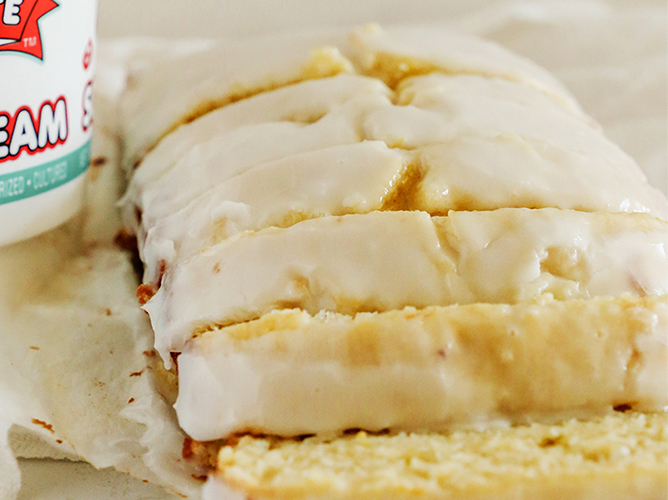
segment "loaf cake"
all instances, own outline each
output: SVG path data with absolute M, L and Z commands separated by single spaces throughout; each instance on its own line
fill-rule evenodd
M 385 30 L 371 24 L 347 33 L 300 34 L 219 45 L 133 74 L 123 103 L 125 163 L 135 169 L 122 204 L 126 228 L 136 235 L 145 274 L 137 295 L 152 321 L 157 352 L 180 379 L 175 410 L 188 436 L 183 455 L 211 466 L 204 492 L 205 499 L 409 498 L 460 499 L 507 498 L 666 498 L 668 487 L 668 200 L 649 184 L 635 161 L 608 139 L 563 86 L 540 67 L 493 44 L 431 28 L 401 27 Z

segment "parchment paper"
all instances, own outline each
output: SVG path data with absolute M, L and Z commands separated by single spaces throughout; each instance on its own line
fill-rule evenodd
M 0 498 L 14 498 L 19 484 L 16 463 L 10 459 L 10 448 L 17 456 L 61 458 L 88 461 L 100 468 L 111 467 L 143 480 L 166 487 L 182 496 L 196 495 L 201 483 L 193 477 L 202 473 L 181 458 L 181 451 L 184 436 L 176 423 L 172 408 L 156 390 L 161 364 L 152 349 L 152 332 L 146 315 L 138 307 L 135 295 L 137 277 L 132 267 L 131 256 L 112 242 L 120 226 L 119 214 L 115 205 L 125 186 L 125 177 L 120 168 L 116 117 L 117 101 L 125 81 L 125 67 L 172 54 L 161 49 L 167 44 L 157 40 L 135 40 L 115 43 L 103 48 L 98 74 L 92 167 L 87 178 L 87 206 L 82 214 L 58 229 L 33 239 L 0 249 L 0 372 Z M 8 425 L 13 425 L 9 434 L 10 447 L 6 446 Z M 179 51 L 191 44 L 179 44 Z
M 99 52 L 95 155 L 107 158 L 106 164 L 94 168 L 89 187 L 91 201 L 85 214 L 61 228 L 24 243 L 0 249 L 0 479 L 0 500 L 13 499 L 19 486 L 18 470 L 6 438 L 9 427 L 13 425 L 14 450 L 23 455 L 83 458 L 100 468 L 112 466 L 123 472 L 195 498 L 200 484 L 191 475 L 199 473 L 180 459 L 182 437 L 170 406 L 156 393 L 155 359 L 149 355 L 153 335 L 144 315 L 137 308 L 134 292 L 136 284 L 128 256 L 113 246 L 111 239 L 119 224 L 113 203 L 125 180 L 118 168 L 116 105 L 127 67 L 148 64 L 157 58 L 205 47 L 206 41 L 181 42 L 150 39 L 110 41 Z M 667 15 L 665 3 L 597 2 L 486 2 L 473 11 L 461 2 L 463 14 L 446 19 L 429 16 L 429 1 L 414 3 L 425 13 L 423 22 L 438 22 L 453 30 L 491 38 L 547 67 L 566 83 L 588 112 L 601 123 L 609 136 L 635 157 L 654 185 L 667 192 Z M 268 8 L 298 9 L 304 1 L 289 0 Z M 290 27 L 304 28 L 310 17 L 300 15 Z M 394 18 L 384 10 L 376 19 L 402 21 L 399 11 Z M 360 22 L 371 14 L 361 7 Z M 80 467 L 71 481 L 79 481 Z M 262 27 L 254 24 L 252 32 L 262 31 Z M 127 480 L 119 481 L 127 492 Z M 54 447 L 44 449 L 43 440 Z M 78 498 L 94 498 L 83 493 Z

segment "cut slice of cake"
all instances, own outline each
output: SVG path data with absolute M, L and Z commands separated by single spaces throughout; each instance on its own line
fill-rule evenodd
M 149 313 L 156 336 L 156 347 L 167 362 L 170 350 L 178 352 L 190 337 L 209 328 L 256 319 L 274 310 L 300 308 L 314 315 L 322 310 L 350 314 L 415 307 L 483 302 L 508 304 L 531 300 L 546 292 L 560 299 L 612 296 L 628 293 L 638 296 L 667 294 L 668 276 L 655 270 L 668 268 L 668 223 L 647 215 L 592 213 L 553 209 L 504 209 L 485 212 L 453 212 L 447 217 L 431 217 L 423 212 L 382 212 L 307 220 L 285 229 L 272 228 L 241 234 L 207 249 L 166 272 L 160 289 L 143 308 Z
M 668 296 L 639 299 L 598 299 L 563 301 L 546 298 L 535 304 L 505 305 L 481 304 L 358 314 L 355 318 L 331 313 L 312 316 L 302 311 L 275 311 L 258 320 L 208 332 L 188 342 L 178 359 L 180 394 L 175 406 L 181 427 L 196 441 L 213 441 L 235 434 L 294 436 L 314 434 L 339 435 L 349 429 L 426 432 L 461 427 L 559 421 L 567 417 L 587 418 L 611 412 L 622 404 L 638 411 L 660 411 L 668 405 L 668 381 L 665 376 L 668 357 Z
M 369 24 L 354 31 L 350 39 L 353 60 L 365 74 L 379 78 L 393 88 L 398 87 L 407 77 L 435 73 L 465 75 L 477 75 L 489 78 L 497 77 L 541 91 L 574 113 L 581 114 L 581 108 L 565 87 L 547 71 L 530 61 L 508 51 L 489 41 L 458 35 L 438 27 L 416 26 L 399 26 L 385 29 L 375 24 Z
M 161 219 L 149 228 L 141 249 L 145 265 L 145 282 L 159 282 L 164 271 L 174 265 L 230 237 L 245 231 L 254 231 L 269 227 L 288 227 L 303 220 L 325 216 L 369 212 L 382 209 L 402 196 L 412 178 L 421 174 L 411 162 L 411 156 L 404 151 L 388 148 L 382 141 L 366 141 L 359 143 L 332 147 L 287 157 L 260 165 L 217 185 L 180 210 Z
M 363 433 L 332 440 L 312 438 L 301 441 L 246 436 L 220 449 L 215 473 L 204 488 L 203 500 L 369 500 L 374 499 L 487 500 L 665 500 L 668 496 L 668 414 L 638 414 L 629 412 L 585 421 L 568 420 L 556 425 L 519 426 L 506 429 L 492 428 L 482 431 L 471 430 L 437 434 L 401 434 L 393 436 L 376 436 Z
M 122 103 L 124 126 L 125 164 L 136 165 L 160 139 L 180 125 L 191 121 L 217 108 L 266 91 L 307 80 L 323 78 L 354 71 L 351 63 L 335 48 L 346 44 L 345 36 L 342 32 L 293 34 L 265 39 L 252 39 L 245 41 L 222 41 L 201 51 L 196 51 L 184 57 L 163 61 L 130 75 Z
M 211 188 L 266 162 L 278 160 L 285 157 L 335 146 L 359 143 L 363 140 L 360 130 L 366 115 L 375 108 L 391 105 L 389 99 L 382 95 L 369 95 L 356 98 L 337 107 L 321 119 L 312 124 L 301 124 L 288 121 L 264 123 L 240 127 L 224 135 L 195 146 L 168 171 L 143 188 L 138 197 L 143 226 L 149 227 L 158 220 L 179 210 Z
M 122 202 L 126 215 L 126 225 L 136 228 L 135 208 L 139 200 L 137 198 L 144 188 L 174 167 L 176 163 L 194 147 L 241 127 L 273 122 L 290 122 L 304 125 L 315 122 L 337 107 L 353 99 L 371 95 L 390 97 L 391 91 L 381 82 L 372 78 L 344 73 L 334 77 L 310 80 L 264 92 L 217 109 L 187 124 L 180 126 L 158 143 L 140 162 L 140 168 L 134 171 L 126 194 Z
M 447 142 L 427 147 L 415 152 L 388 148 L 383 141 L 370 141 L 316 150 L 259 165 L 229 179 L 208 190 L 182 209 L 160 218 L 152 226 L 146 216 L 142 223 L 147 236 L 140 238 L 140 251 L 146 265 L 145 282 L 160 283 L 162 272 L 206 248 L 244 231 L 257 231 L 271 226 L 287 227 L 303 220 L 332 215 L 363 213 L 381 210 L 415 210 L 444 215 L 453 210 L 492 210 L 510 206 L 542 208 L 555 206 L 591 212 L 647 212 L 662 216 L 668 213 L 668 205 L 662 195 L 648 186 L 630 169 L 603 182 L 596 182 L 610 172 L 609 164 L 594 157 L 565 151 L 547 144 L 531 143 L 516 136 L 489 138 L 470 136 L 459 136 Z

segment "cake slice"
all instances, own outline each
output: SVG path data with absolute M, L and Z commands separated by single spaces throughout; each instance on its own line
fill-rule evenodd
M 400 106 L 413 105 L 419 107 L 432 107 L 437 104 L 442 106 L 448 97 L 465 101 L 470 100 L 478 100 L 482 103 L 503 100 L 532 109 L 572 116 L 586 123 L 593 128 L 601 128 L 596 122 L 585 114 L 578 106 L 564 106 L 559 100 L 555 100 L 544 92 L 522 82 L 500 76 L 492 76 L 444 71 L 437 69 L 435 71 L 406 77 L 397 82 L 395 89 L 398 97 L 396 101 Z
M 461 136 L 419 149 L 415 162 L 425 174 L 416 188 L 413 208 L 423 210 L 433 214 L 445 214 L 444 209 L 459 210 L 492 210 L 505 207 L 547 208 L 551 207 L 592 212 L 633 212 L 648 213 L 668 221 L 668 201 L 659 190 L 649 185 L 635 162 L 611 162 L 588 152 L 570 151 L 545 142 L 528 140 L 514 134 L 504 134 L 493 137 Z
M 140 163 L 140 168 L 133 172 L 127 192 L 122 202 L 126 212 L 126 222 L 131 228 L 136 226 L 134 208 L 138 202 L 137 197 L 146 185 L 154 181 L 172 168 L 185 155 L 196 146 L 238 128 L 263 123 L 285 121 L 304 124 L 314 123 L 336 107 L 348 101 L 367 95 L 374 95 L 390 97 L 391 91 L 381 82 L 372 78 L 344 73 L 334 77 L 310 80 L 264 92 L 217 109 L 187 124 L 182 125 L 169 134 L 144 156 Z
M 380 210 L 417 210 L 444 215 L 453 210 L 491 210 L 507 207 L 554 207 L 593 212 L 647 212 L 664 219 L 668 218 L 668 204 L 662 195 L 648 186 L 629 169 L 619 168 L 620 176 L 610 176 L 610 164 L 597 158 L 578 153 L 570 153 L 546 144 L 529 143 L 516 136 L 490 138 L 459 136 L 450 141 L 413 152 L 387 148 L 383 141 L 371 141 L 322 149 L 259 165 L 210 189 L 181 209 L 150 224 L 148 218 L 144 218 L 140 251 L 146 265 L 144 281 L 158 283 L 167 269 L 211 246 L 244 231 L 257 231 L 270 226 L 287 227 L 303 220 L 332 215 L 363 213 Z
M 668 496 L 668 414 L 640 414 L 629 412 L 582 421 L 570 420 L 554 425 L 537 425 L 458 431 L 441 434 L 401 434 L 390 436 L 377 436 L 361 433 L 334 440 L 312 438 L 301 441 L 246 436 L 223 447 L 214 459 L 216 470 L 203 490 L 203 500 L 302 500 L 310 499 L 365 500 L 377 499 L 474 500 L 665 500 Z
M 321 119 L 312 124 L 302 124 L 291 122 L 271 122 L 237 128 L 227 134 L 214 138 L 193 148 L 162 176 L 144 187 L 138 196 L 143 226 L 149 227 L 159 219 L 177 211 L 212 187 L 263 163 L 300 153 L 318 150 L 338 145 L 353 144 L 362 141 L 361 126 L 364 119 L 371 110 L 390 105 L 389 99 L 381 95 L 359 96 L 335 108 Z
M 453 212 L 447 217 L 431 217 L 423 212 L 383 212 L 322 218 L 301 222 L 286 229 L 270 228 L 254 233 L 243 233 L 207 249 L 168 271 L 157 294 L 146 305 L 156 336 L 156 348 L 169 363 L 169 351 L 180 352 L 185 340 L 211 327 L 229 325 L 258 318 L 275 309 L 301 308 L 313 315 L 323 310 L 347 314 L 460 303 L 518 303 L 549 292 L 559 299 L 616 296 L 627 292 L 637 296 L 665 294 L 668 289 L 668 274 L 656 271 L 668 268 L 668 223 L 642 214 L 587 213 L 553 209 L 504 209 L 486 212 Z
M 416 26 L 399 26 L 385 29 L 376 24 L 369 24 L 356 30 L 351 36 L 352 59 L 365 74 L 379 78 L 393 88 L 409 77 L 434 73 L 482 76 L 488 78 L 496 77 L 537 89 L 576 114 L 581 114 L 581 108 L 565 87 L 543 68 L 486 40 L 458 35 L 438 27 Z
M 349 429 L 425 432 L 464 427 L 558 421 L 566 417 L 586 418 L 611 412 L 622 404 L 638 411 L 661 411 L 668 403 L 668 381 L 665 376 L 668 363 L 668 296 L 658 297 L 557 301 L 546 296 L 534 304 L 499 305 L 479 304 L 359 314 L 353 317 L 322 312 L 314 317 L 299 310 L 270 312 L 258 320 L 208 332 L 188 342 L 178 358 L 179 396 L 175 406 L 181 427 L 196 441 L 213 441 L 235 434 L 290 436 L 311 435 L 339 435 Z
M 151 148 L 165 135 L 179 126 L 220 107 L 248 97 L 293 83 L 332 76 L 353 70 L 351 63 L 335 48 L 345 44 L 345 35 L 339 33 L 303 33 L 296 36 L 292 34 L 271 39 L 253 39 L 245 41 L 222 41 L 210 47 L 183 57 L 160 62 L 130 75 L 122 103 L 124 127 L 125 164 L 136 165 Z
M 303 220 L 324 216 L 371 212 L 389 206 L 402 196 L 413 177 L 420 175 L 419 170 L 411 162 L 411 156 L 403 151 L 389 148 L 381 141 L 367 141 L 359 143 L 332 147 L 295 155 L 257 166 L 218 185 L 200 196 L 182 209 L 157 221 L 154 225 L 149 227 L 141 249 L 145 267 L 144 281 L 159 283 L 164 271 L 206 248 L 242 232 L 270 227 L 288 227 Z

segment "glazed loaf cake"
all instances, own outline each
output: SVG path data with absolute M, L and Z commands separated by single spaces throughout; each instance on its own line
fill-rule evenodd
M 493 44 L 428 28 L 381 29 L 373 24 L 348 33 L 296 35 L 225 44 L 132 75 L 125 100 L 125 164 L 136 167 L 123 203 L 126 228 L 136 234 L 145 277 L 138 293 L 155 329 L 155 345 L 168 368 L 178 364 L 179 396 L 175 406 L 181 426 L 190 437 L 186 454 L 213 465 L 206 498 L 602 498 L 666 498 L 668 385 L 668 200 L 650 185 L 634 161 L 607 138 L 557 81 L 537 66 Z

